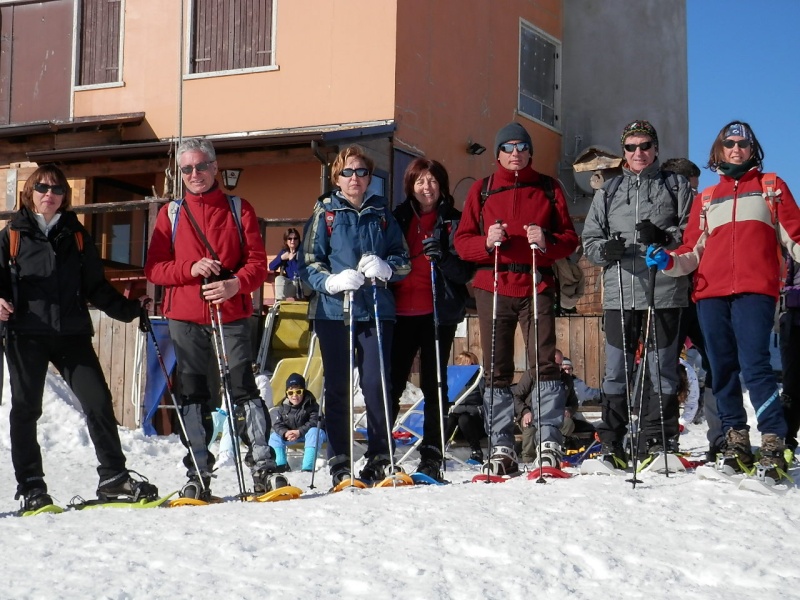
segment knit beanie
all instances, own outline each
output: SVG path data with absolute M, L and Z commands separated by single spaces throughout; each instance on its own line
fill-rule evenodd
M 658 137 L 655 129 L 651 123 L 645 120 L 637 120 L 626 125 L 620 138 L 621 145 L 624 146 L 626 138 L 629 136 L 638 134 L 650 136 L 657 151 L 659 146 Z
M 306 383 L 304 377 L 297 373 L 293 373 L 286 379 L 286 389 L 295 388 L 300 388 L 304 389 L 306 387 Z
M 497 158 L 499 155 L 501 145 L 512 140 L 516 140 L 528 143 L 532 154 L 533 149 L 531 137 L 526 130 L 521 124 L 512 121 L 500 129 L 497 133 L 495 139 L 495 157 Z

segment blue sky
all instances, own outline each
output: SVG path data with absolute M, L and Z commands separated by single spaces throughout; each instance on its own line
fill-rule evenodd
M 740 119 L 750 123 L 765 152 L 764 171 L 776 173 L 787 182 L 796 200 L 800 201 L 800 70 L 800 0 L 771 0 L 767 2 L 755 2 L 751 0 L 687 0 L 689 93 L 689 158 L 701 167 L 701 188 L 716 183 L 719 176 L 704 168 L 712 142 L 721 127 L 732 119 Z

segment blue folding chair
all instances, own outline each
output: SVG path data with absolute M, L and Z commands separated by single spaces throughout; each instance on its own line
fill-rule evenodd
M 393 430 L 393 435 L 397 443 L 411 445 L 408 449 L 396 462 L 400 464 L 410 457 L 422 442 L 423 431 L 425 398 L 421 398 L 408 409 L 399 419 Z M 459 404 L 477 387 L 483 374 L 483 368 L 479 365 L 448 365 L 447 370 L 448 402 L 450 409 Z M 434 402 L 438 403 L 438 398 L 434 398 Z

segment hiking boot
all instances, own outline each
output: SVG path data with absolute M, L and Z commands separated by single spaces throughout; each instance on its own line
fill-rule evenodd
M 718 455 L 722 453 L 722 449 L 712 444 L 706 452 L 705 459 L 707 463 L 716 463 Z
M 346 455 L 338 455 L 328 460 L 332 482 L 332 486 L 335 487 L 344 481 L 352 479 L 352 475 L 349 464 L 349 457 Z
M 180 498 L 186 498 L 195 499 L 208 502 L 212 496 L 210 486 L 212 475 L 206 474 L 199 476 L 195 473 L 191 473 L 188 480 L 179 493 Z
M 366 481 L 381 481 L 391 474 L 391 464 L 388 455 L 377 455 L 369 458 L 366 464 L 359 474 L 359 478 Z M 399 470 L 396 466 L 395 471 Z
M 472 450 L 470 455 L 469 460 L 481 464 L 484 462 L 484 456 L 481 448 Z
M 103 502 L 137 502 L 143 499 L 149 501 L 154 500 L 158 498 L 158 490 L 156 486 L 152 484 L 144 477 L 133 471 L 125 471 L 115 476 L 100 482 L 96 493 L 99 500 Z M 131 475 L 135 475 L 140 479 L 134 479 Z
M 287 487 L 289 483 L 286 477 L 282 474 L 266 470 L 260 470 L 253 473 L 254 491 L 257 494 L 262 494 L 276 490 L 282 487 Z
M 541 456 L 536 458 L 535 463 L 534 462 L 536 468 L 550 468 L 561 469 L 561 463 L 563 456 L 561 447 L 557 442 L 542 442 Z
M 21 499 L 20 513 L 35 511 L 54 503 L 50 495 L 42 488 L 35 488 L 24 492 L 17 491 L 14 499 Z
M 428 458 L 429 459 L 422 459 L 415 472 L 420 473 L 440 482 L 444 481 L 440 467 L 441 467 L 441 461 Z
M 603 462 L 616 469 L 626 469 L 628 466 L 628 457 L 624 449 L 622 442 L 615 441 L 613 442 L 606 442 L 602 443 L 598 459 Z
M 725 447 L 722 453 L 717 459 L 716 466 L 717 470 L 723 471 L 729 474 L 746 472 L 750 472 L 754 462 L 754 458 L 750 442 L 748 429 L 742 429 L 738 430 L 731 428 L 726 432 L 725 441 Z
M 758 478 L 763 480 L 769 478 L 776 482 L 785 477 L 788 466 L 784 453 L 786 446 L 784 440 L 780 438 L 775 434 L 763 434 L 761 440 L 761 446 L 759 452 L 759 458 L 756 465 Z
M 489 460 L 482 466 L 482 471 L 488 474 L 500 476 L 513 475 L 519 473 L 519 468 L 516 452 L 511 448 L 503 446 L 496 446 Z

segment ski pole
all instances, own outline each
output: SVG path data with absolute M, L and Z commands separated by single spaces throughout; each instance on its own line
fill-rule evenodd
M 488 415 L 489 426 L 488 430 L 489 442 L 489 465 L 494 451 L 493 432 L 493 415 L 494 393 L 495 362 L 496 344 L 496 327 L 498 307 L 498 284 L 499 264 L 501 241 L 494 241 L 494 248 L 493 289 L 492 314 L 491 343 L 490 370 L 489 383 L 490 398 Z M 487 470 L 486 484 L 490 483 L 490 478 Z M 498 219 L 494 224 L 502 224 L 502 220 Z
M 190 456 L 196 472 L 200 481 L 201 490 L 205 491 L 206 488 L 197 459 L 188 436 L 183 416 L 175 394 L 167 368 L 153 329 L 152 323 L 146 310 L 142 310 L 140 317 L 140 325 L 150 336 L 159 365 L 160 365 L 173 406 L 176 412 L 178 421 L 181 428 L 182 434 L 187 443 Z
M 444 420 L 444 408 L 443 379 L 441 369 L 441 357 L 439 329 L 439 321 L 437 305 L 437 296 L 436 259 L 430 261 L 433 308 L 434 328 L 435 354 L 436 364 L 437 386 L 439 406 L 439 417 L 442 457 L 442 470 L 446 473 L 445 441 Z
M 350 419 L 350 486 L 351 488 L 355 486 L 354 464 L 355 428 L 354 422 L 355 404 L 355 393 L 354 389 L 355 385 L 354 377 L 355 365 L 355 327 L 354 304 L 354 290 L 348 290 L 349 332 L 349 397 Z
M 234 445 L 234 461 L 241 501 L 245 499 L 246 490 L 239 437 L 235 425 L 235 413 L 232 395 L 231 377 L 225 344 L 221 312 L 219 305 L 215 307 L 209 302 L 212 333 L 222 387 L 223 397 L 228 414 L 227 419 L 231 439 Z
M 538 447 L 537 452 L 539 464 L 539 476 L 535 483 L 546 483 L 546 479 L 543 476 L 544 466 L 542 460 L 542 451 L 541 404 L 540 370 L 539 367 L 539 322 L 537 280 L 537 268 L 536 251 L 541 249 L 536 243 L 530 244 L 532 255 L 532 293 L 533 315 L 534 334 L 535 374 L 537 402 L 537 425 Z
M 392 476 L 395 474 L 395 465 L 393 444 L 392 429 L 390 417 L 391 408 L 386 379 L 386 373 L 383 346 L 382 328 L 379 316 L 377 278 L 371 278 L 373 297 L 374 311 L 379 359 L 379 366 L 383 398 L 384 402 L 385 421 L 387 432 L 388 449 Z
M 655 309 L 655 287 L 658 268 L 654 266 L 649 269 L 649 309 L 652 313 L 651 323 L 653 335 L 653 344 L 655 355 L 655 359 L 657 386 L 657 392 L 659 408 L 661 434 L 662 438 L 662 453 L 664 454 L 665 476 L 668 478 L 670 474 L 668 461 L 666 457 L 667 453 L 667 443 L 663 405 L 663 396 L 657 328 Z M 652 253 L 653 254 L 661 250 L 661 247 L 655 247 Z

